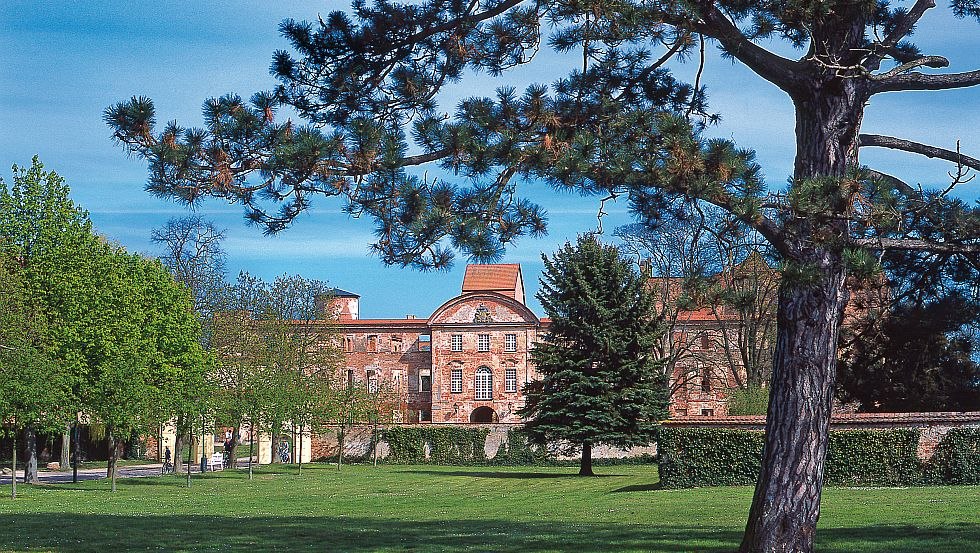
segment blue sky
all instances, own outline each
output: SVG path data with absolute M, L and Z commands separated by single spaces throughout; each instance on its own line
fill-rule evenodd
M 175 204 L 144 193 L 145 164 L 114 145 L 101 118 L 104 107 L 138 94 L 153 98 L 160 121 L 176 119 L 185 126 L 200 126 L 203 100 L 233 91 L 246 96 L 275 84 L 268 71 L 273 51 L 287 46 L 276 30 L 282 18 L 309 19 L 347 6 L 347 2 L 116 1 L 58 2 L 4 0 L 0 6 L 0 175 L 9 181 L 11 164 L 27 165 L 36 153 L 47 166 L 66 177 L 76 202 L 89 210 L 97 230 L 134 251 L 157 254 L 149 239 L 151 229 L 187 211 Z M 199 210 L 229 232 L 225 243 L 232 275 L 242 268 L 267 279 L 283 273 L 298 273 L 361 294 L 361 317 L 425 316 L 459 291 L 465 259 L 449 272 L 426 273 L 383 266 L 366 248 L 372 239 L 370 221 L 352 220 L 340 213 L 337 201 L 320 201 L 290 229 L 272 238 L 244 224 L 241 207 L 210 200 Z M 705 74 L 712 110 L 721 113 L 724 121 L 710 132 L 756 149 L 770 186 L 780 188 L 791 172 L 794 149 L 792 107 L 788 98 L 743 68 L 711 54 Z M 980 155 L 980 89 L 931 93 L 886 94 L 872 98 L 863 129 L 951 148 L 959 138 L 966 154 Z M 598 199 L 555 193 L 531 182 L 521 192 L 546 206 L 551 226 L 547 238 L 522 240 L 502 261 L 522 263 L 530 297 L 537 288 L 541 251 L 549 253 L 579 232 L 595 228 Z M 925 53 L 948 56 L 953 71 L 980 68 L 980 25 L 971 20 L 955 20 L 943 6 L 927 16 L 918 29 L 916 41 Z M 460 97 L 491 94 L 496 86 L 553 81 L 567 65 L 556 55 L 545 50 L 533 65 L 498 79 L 476 74 L 445 93 L 443 108 L 448 111 Z M 864 163 L 926 186 L 944 183 L 950 165 L 900 153 L 867 150 L 861 154 Z M 605 229 L 629 222 L 623 205 L 612 207 Z M 958 193 L 976 200 L 980 184 L 972 183 Z M 676 68 L 680 75 L 692 74 L 693 64 Z M 529 297 L 530 306 L 540 313 L 538 303 Z

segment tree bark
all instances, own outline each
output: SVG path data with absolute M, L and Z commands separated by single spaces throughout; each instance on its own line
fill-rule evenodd
M 59 462 L 61 471 L 69 471 L 71 438 L 70 434 L 71 430 L 71 426 L 66 426 L 62 436 L 61 449 Z
M 594 476 L 592 465 L 592 444 L 589 442 L 584 442 L 582 446 L 582 452 L 580 464 L 579 476 Z
M 17 480 L 16 476 L 17 454 L 17 432 L 15 427 L 13 434 L 12 461 L 11 486 L 11 498 L 16 500 L 16 494 Z
M 40 484 L 38 473 L 38 461 L 37 440 L 36 427 L 32 424 L 28 424 L 25 429 L 25 442 L 27 458 L 25 462 L 24 479 L 24 484 Z
M 345 432 L 345 428 L 343 424 L 341 424 L 338 430 L 338 446 L 337 469 L 339 470 L 341 469 L 343 457 L 344 450 Z
M 854 190 L 842 190 L 835 200 L 828 193 L 818 192 L 811 203 L 803 192 L 801 217 L 787 223 L 784 259 L 799 269 L 798 277 L 784 274 L 779 291 L 776 341 L 762 465 L 740 550 L 744 553 L 812 552 L 820 506 L 838 353 L 839 330 L 847 300 L 842 249 L 849 229 L 839 215 L 847 212 Z M 858 136 L 868 92 L 863 79 L 847 79 L 815 71 L 814 81 L 806 87 L 808 96 L 795 95 L 797 153 L 793 186 L 802 185 L 806 179 L 825 177 L 842 180 L 858 162 Z
M 249 480 L 253 480 L 253 466 L 254 444 L 254 421 L 250 419 L 249 424 L 249 451 L 248 470 L 248 474 Z
M 114 432 L 110 430 L 108 434 L 110 447 L 108 465 L 108 475 L 111 481 L 111 491 L 116 492 L 116 485 L 117 463 L 119 456 L 119 447 L 120 445 L 115 436 Z
M 240 444 L 241 430 L 241 422 L 234 427 L 233 426 L 231 441 L 231 446 L 229 450 L 229 467 L 237 469 L 237 450 Z
M 298 474 L 301 475 L 303 466 L 303 435 L 305 425 L 301 422 L 299 429 L 298 446 L 294 447 L 294 451 L 298 452 L 297 458 L 298 466 Z
M 186 487 L 191 487 L 191 473 L 193 442 L 193 436 L 192 431 L 188 423 L 188 443 L 186 475 Z

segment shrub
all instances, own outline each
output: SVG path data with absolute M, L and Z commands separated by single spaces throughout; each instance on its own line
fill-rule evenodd
M 769 389 L 760 387 L 752 387 L 748 388 L 737 388 L 733 389 L 728 392 L 728 414 L 733 416 L 752 415 L 766 415 L 768 406 L 769 396 Z
M 926 468 L 926 476 L 930 483 L 943 484 L 980 484 L 980 428 L 955 428 L 948 431 L 938 444 L 932 458 Z
M 735 485 L 751 485 L 755 482 L 761 468 L 761 459 L 764 442 L 764 432 L 732 429 L 692 428 L 681 429 L 665 427 L 661 430 L 659 439 L 660 477 L 665 488 Z M 833 484 L 888 485 L 909 485 L 922 481 L 922 467 L 916 456 L 918 430 L 900 429 L 896 430 L 855 430 L 831 432 L 826 469 L 826 482 Z

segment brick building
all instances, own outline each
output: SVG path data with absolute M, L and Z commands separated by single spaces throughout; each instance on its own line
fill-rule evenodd
M 529 358 L 529 351 L 547 321 L 539 318 L 526 306 L 522 273 L 518 264 L 467 265 L 460 295 L 447 301 L 424 320 L 411 315 L 403 319 L 358 319 L 358 296 L 341 290 L 336 292 L 335 307 L 339 321 L 348 378 L 365 382 L 372 387 L 385 380 L 402 402 L 396 421 L 405 422 L 462 423 L 520 422 L 515 411 L 523 404 L 522 385 L 535 377 Z

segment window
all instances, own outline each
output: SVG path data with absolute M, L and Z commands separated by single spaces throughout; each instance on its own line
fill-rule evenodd
M 701 380 L 700 384 L 701 392 L 705 393 L 709 393 L 712 391 L 712 387 L 709 368 L 705 367 L 701 371 Z
M 701 349 L 706 349 L 704 350 L 710 349 L 711 346 L 709 334 L 703 332 L 700 336 L 700 343 Z
M 517 371 L 515 367 L 505 368 L 505 391 L 510 393 L 517 392 Z
M 378 352 L 378 335 L 369 335 L 367 338 L 367 352 Z
M 352 369 L 348 369 L 347 372 L 347 387 L 349 388 L 353 386 L 355 381 L 355 371 Z
M 420 377 L 420 387 L 419 391 L 422 393 L 427 393 L 431 392 L 431 375 L 424 375 Z
M 451 336 L 451 351 L 456 352 L 463 352 L 462 335 L 455 334 Z
M 391 351 L 397 353 L 402 352 L 402 340 L 401 336 L 397 335 L 392 335 L 390 339 L 391 343 Z
M 353 335 L 346 335 L 343 340 L 343 346 L 344 352 L 354 352 L 354 339 Z
M 420 410 L 419 414 L 420 422 L 431 422 L 432 420 L 431 411 L 429 410 Z
M 367 373 L 368 389 L 368 393 L 374 394 L 378 392 L 379 388 L 379 385 L 377 373 L 373 370 L 369 370 Z
M 419 351 L 431 351 L 431 335 L 420 335 L 418 339 Z
M 451 369 L 451 393 L 460 393 L 463 391 L 462 376 L 462 369 Z
M 490 351 L 490 334 L 479 334 L 478 337 L 478 348 L 477 348 L 479 352 L 486 352 Z
M 517 351 L 517 334 L 505 334 L 505 351 L 509 352 L 513 352 Z
M 492 371 L 486 367 L 481 367 L 476 371 L 475 380 L 475 400 L 492 400 L 492 390 L 493 382 Z
M 714 410 L 709 408 L 703 408 L 705 409 L 701 409 L 701 415 L 704 416 L 713 416 L 714 414 Z

